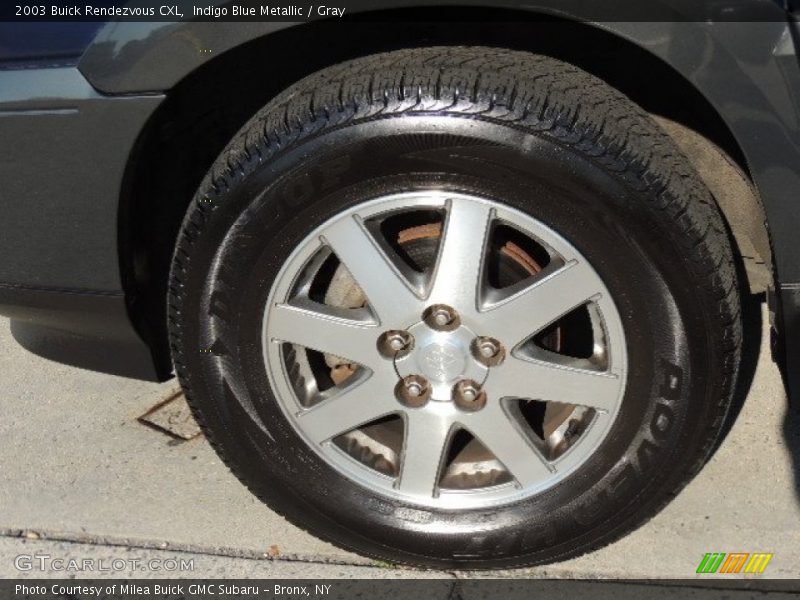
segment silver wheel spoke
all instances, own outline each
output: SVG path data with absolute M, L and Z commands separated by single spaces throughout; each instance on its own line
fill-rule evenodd
M 618 402 L 622 385 L 622 379 L 616 374 L 567 367 L 530 359 L 526 359 L 512 356 L 493 373 L 489 392 L 496 397 L 512 397 L 546 401 L 553 401 L 590 407 L 605 411 L 612 411 Z
M 406 413 L 406 430 L 402 456 L 401 470 L 397 485 L 398 489 L 407 494 L 429 498 L 433 497 L 444 457 L 451 427 L 451 422 L 432 414 L 413 410 Z
M 526 339 L 537 333 L 558 319 L 601 293 L 603 286 L 601 281 L 588 264 L 577 261 L 572 261 L 489 309 L 485 314 L 493 335 L 503 342 L 509 348 L 513 348 Z
M 398 406 L 391 391 L 391 383 L 386 378 L 373 374 L 367 380 L 347 387 L 339 393 L 315 406 L 300 413 L 297 417 L 298 422 L 312 441 L 318 444 L 386 415 L 398 411 Z
M 493 211 L 490 205 L 480 202 L 455 199 L 449 202 L 429 302 L 433 304 L 440 302 L 454 306 L 461 313 L 474 313 L 477 308 L 477 293 L 482 280 L 482 273 L 487 240 Z
M 482 411 L 473 415 L 474 418 L 466 419 L 464 424 L 505 467 L 520 486 L 525 487 L 537 484 L 549 477 L 552 471 L 523 429 L 521 424 L 515 422 L 510 415 L 506 413 L 501 404 L 496 399 L 493 404 L 489 405 Z
M 336 255 L 349 271 L 366 296 L 370 305 L 377 314 L 384 328 L 390 328 L 394 323 L 398 327 L 403 326 L 420 315 L 424 307 L 420 298 L 416 295 L 398 269 L 380 248 L 357 216 L 353 216 L 336 221 L 324 231 L 323 237 Z
M 381 331 L 374 325 L 342 318 L 333 314 L 324 312 L 324 305 L 317 305 L 318 311 L 309 306 L 296 306 L 289 304 L 279 304 L 273 307 L 269 322 L 271 340 L 293 343 L 325 353 L 333 353 L 373 369 L 385 366 L 376 349 L 377 339 Z

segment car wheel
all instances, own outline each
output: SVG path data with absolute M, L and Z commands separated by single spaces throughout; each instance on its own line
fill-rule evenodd
M 500 49 L 450 47 L 401 51 L 361 58 L 315 73 L 277 96 L 242 129 L 206 176 L 186 216 L 174 255 L 169 296 L 169 324 L 175 368 L 194 412 L 220 456 L 255 495 L 296 524 L 349 550 L 385 560 L 434 567 L 505 567 L 564 559 L 606 544 L 645 521 L 669 501 L 704 463 L 718 436 L 734 387 L 741 335 L 738 289 L 731 246 L 718 208 L 689 162 L 645 112 L 604 82 L 555 59 Z

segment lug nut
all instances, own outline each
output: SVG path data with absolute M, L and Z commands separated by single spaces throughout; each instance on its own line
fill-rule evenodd
M 421 396 L 425 388 L 419 383 L 411 381 L 406 384 L 406 390 L 409 396 L 416 397 Z
M 438 309 L 432 313 L 432 316 L 436 325 L 443 327 L 449 324 L 452 320 L 451 315 L 446 311 L 442 309 Z
M 453 388 L 452 398 L 455 404 L 461 409 L 467 411 L 476 411 L 481 409 L 485 406 L 487 399 L 486 395 L 479 384 L 473 380 L 461 380 Z
M 446 305 L 440 304 L 429 306 L 423 315 L 423 318 L 427 325 L 433 329 L 441 331 L 451 331 L 457 329 L 460 325 L 460 319 L 458 313 L 452 308 Z
M 487 366 L 496 366 L 503 362 L 505 355 L 505 350 L 502 344 L 497 340 L 492 337 L 481 336 L 474 339 L 472 343 L 472 351 L 474 356 L 478 361 Z
M 430 397 L 431 390 L 427 380 L 423 377 L 416 375 L 409 375 L 400 380 L 397 385 L 395 390 L 397 398 L 404 404 L 412 408 L 420 407 L 426 404 Z
M 382 354 L 390 359 L 406 353 L 412 349 L 414 344 L 414 338 L 410 333 L 400 330 L 391 330 L 382 334 L 379 340 L 379 349 Z

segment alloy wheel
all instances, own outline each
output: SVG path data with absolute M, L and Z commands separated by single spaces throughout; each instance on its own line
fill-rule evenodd
M 367 201 L 333 217 L 305 238 L 285 263 L 270 292 L 262 327 L 264 356 L 269 379 L 283 411 L 297 432 L 331 467 L 374 492 L 424 506 L 443 508 L 471 508 L 506 504 L 551 488 L 590 459 L 614 424 L 624 394 L 627 366 L 625 338 L 618 310 L 598 273 L 573 245 L 541 221 L 497 201 L 459 193 L 428 191 L 396 194 Z

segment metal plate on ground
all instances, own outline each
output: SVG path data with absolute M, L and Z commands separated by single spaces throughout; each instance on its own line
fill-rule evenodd
M 139 421 L 174 437 L 185 440 L 189 440 L 199 435 L 201 430 L 194 418 L 182 392 L 178 392 L 171 397 L 157 405 L 139 418 Z

